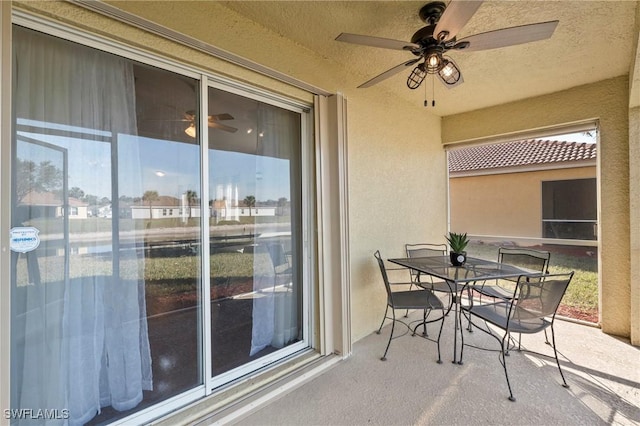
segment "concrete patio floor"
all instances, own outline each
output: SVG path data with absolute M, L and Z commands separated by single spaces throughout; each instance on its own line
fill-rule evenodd
M 437 364 L 436 343 L 408 334 L 393 341 L 385 362 L 380 361 L 391 327 L 387 325 L 380 335 L 373 333 L 354 344 L 353 354 L 324 373 L 238 421 L 242 425 L 517 425 L 640 425 L 640 348 L 632 346 L 625 340 L 604 334 L 597 328 L 560 320 L 555 321 L 556 337 L 562 368 L 570 388 L 564 388 L 550 347 L 544 343 L 544 335 L 523 336 L 522 347 L 545 355 L 513 351 L 506 361 L 516 403 L 508 400 L 508 391 L 498 352 L 482 350 L 464 346 L 464 365 L 453 364 L 453 319 L 450 315 L 445 322 L 441 344 L 443 364 Z M 499 344 L 483 332 L 465 333 L 465 343 L 496 350 Z M 434 337 L 438 330 L 431 324 L 429 333 Z M 409 318 L 418 318 L 415 312 Z

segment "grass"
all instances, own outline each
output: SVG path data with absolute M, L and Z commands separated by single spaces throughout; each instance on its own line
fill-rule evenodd
M 530 248 L 547 250 L 551 252 L 550 273 L 560 273 L 574 271 L 574 276 L 562 301 L 563 306 L 579 311 L 598 311 L 598 285 L 597 256 L 595 256 L 595 248 L 587 247 L 547 246 L 542 247 L 537 246 Z M 467 252 L 469 256 L 493 260 L 497 260 L 499 245 L 485 244 L 474 241 L 467 246 Z

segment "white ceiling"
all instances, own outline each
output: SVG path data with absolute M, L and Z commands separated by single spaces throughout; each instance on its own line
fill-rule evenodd
M 449 90 L 437 81 L 433 85 L 430 76 L 417 91 L 406 88 L 406 79 L 410 70 L 404 71 L 373 87 L 359 90 L 375 90 L 401 96 L 422 107 L 426 89 L 428 99 L 433 99 L 431 87 L 435 87 L 436 108 L 428 107 L 432 113 L 443 116 L 501 104 L 628 74 L 635 53 L 634 28 L 638 1 L 502 1 L 486 0 L 458 35 L 458 39 L 478 33 L 514 26 L 553 20 L 561 21 L 551 39 L 493 50 L 475 52 L 453 51 L 449 53 L 462 71 L 465 83 Z M 226 7 L 342 66 L 345 86 L 353 88 L 394 66 L 413 58 L 412 53 L 356 45 L 335 41 L 335 37 L 345 32 L 409 41 L 413 33 L 425 25 L 418 17 L 418 11 L 427 1 L 387 1 L 379 2 L 357 1 L 336 2 L 330 1 L 232 1 L 223 3 Z

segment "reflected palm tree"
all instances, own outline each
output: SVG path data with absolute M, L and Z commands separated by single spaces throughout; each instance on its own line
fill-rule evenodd
M 188 212 L 188 216 L 189 220 L 192 216 L 191 215 L 191 208 L 192 204 L 196 202 L 198 199 L 196 191 L 191 190 L 187 190 L 185 193 L 187 204 Z
M 244 200 L 244 204 L 249 207 L 249 215 L 252 216 L 252 207 L 255 207 L 256 203 L 256 200 L 254 196 L 250 195 L 247 195 Z
M 149 203 L 149 208 L 150 214 L 149 219 L 152 219 L 152 203 L 153 201 L 157 201 L 159 199 L 159 195 L 157 191 L 153 190 L 148 190 L 150 191 L 145 191 L 142 198 L 143 200 L 144 201 Z

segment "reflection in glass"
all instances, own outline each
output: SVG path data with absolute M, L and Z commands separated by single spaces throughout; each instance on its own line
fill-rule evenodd
M 203 383 L 201 372 L 200 229 L 199 141 L 183 132 L 197 117 L 186 112 L 197 110 L 197 81 L 134 63 L 125 59 L 15 26 L 14 30 L 13 95 L 16 120 L 12 167 L 12 228 L 36 228 L 40 243 L 33 251 L 12 251 L 12 354 L 11 409 L 52 409 L 75 424 L 109 422 Z
M 218 375 L 287 346 L 302 339 L 301 317 L 300 242 L 298 238 L 301 220 L 300 202 L 300 143 L 301 133 L 300 114 L 209 87 L 209 111 L 214 114 L 209 119 L 209 184 L 211 189 L 210 210 L 212 327 L 212 362 L 214 375 Z M 221 127 L 219 117 L 227 117 Z

